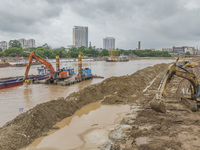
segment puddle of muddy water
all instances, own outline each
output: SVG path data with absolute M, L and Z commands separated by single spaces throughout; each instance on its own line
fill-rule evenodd
M 116 126 L 120 121 L 125 114 L 131 110 L 129 105 L 114 106 L 108 105 L 101 105 L 99 101 L 98 103 L 93 103 L 88 105 L 77 111 L 74 115 L 63 120 L 55 125 L 61 128 L 59 130 L 50 132 L 48 136 L 40 138 L 36 140 L 29 146 L 24 149 L 29 150 L 73 150 L 77 149 L 86 150 L 95 149 L 104 143 L 108 140 L 108 132 Z

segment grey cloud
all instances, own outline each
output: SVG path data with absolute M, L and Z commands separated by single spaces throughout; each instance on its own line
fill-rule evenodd
M 71 35 L 73 25 L 85 25 L 89 26 L 89 39 L 98 47 L 102 47 L 102 39 L 106 36 L 115 36 L 117 47 L 122 48 L 133 48 L 137 47 L 137 41 L 142 40 L 142 45 L 146 48 L 151 47 L 155 47 L 157 48 L 165 46 L 171 46 L 175 44 L 186 43 L 184 44 L 195 42 L 200 38 L 200 29 L 199 31 L 200 22 L 199 18 L 200 12 L 198 7 L 192 8 L 188 6 L 190 9 L 186 8 L 187 0 L 153 0 L 149 1 L 145 0 L 72 0 L 8 0 L 2 2 L 0 8 L 0 32 L 18 33 L 25 34 L 29 33 L 37 35 L 39 40 L 39 33 L 44 32 L 43 39 L 47 36 L 46 40 L 50 41 L 51 34 L 57 34 L 63 38 L 61 41 L 60 45 L 69 45 L 72 43 L 63 43 L 67 41 L 71 41 L 72 37 L 63 35 L 61 28 L 67 30 L 66 34 Z M 52 37 L 53 43 L 56 39 L 57 44 L 59 44 L 58 38 Z M 200 5 L 197 0 L 189 0 L 199 5 Z
M 39 26 L 42 24 L 48 25 L 48 24 L 52 18 L 58 17 L 62 11 L 62 6 L 56 5 L 51 5 L 48 3 L 43 2 L 38 0 L 30 1 L 21 0 L 13 1 L 7 0 L 9 1 L 4 1 L 0 7 L 0 21 L 1 19 L 0 26 L 0 31 L 3 32 L 12 32 L 29 33 L 27 32 L 38 33 L 39 31 Z

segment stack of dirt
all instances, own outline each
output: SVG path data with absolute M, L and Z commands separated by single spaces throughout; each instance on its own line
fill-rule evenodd
M 140 97 L 143 91 L 156 76 L 167 68 L 168 64 L 160 64 L 152 67 L 149 67 L 139 71 L 129 76 L 116 77 L 112 77 L 105 80 L 101 83 L 86 87 L 78 92 L 73 93 L 66 98 L 59 98 L 55 100 L 38 105 L 32 109 L 18 116 L 13 120 L 9 122 L 0 129 L 0 149 L 7 150 L 15 150 L 23 147 L 29 145 L 32 141 L 41 136 L 47 135 L 47 132 L 52 129 L 53 125 L 65 118 L 71 116 L 74 112 L 82 107 L 87 104 L 101 100 L 103 100 L 103 103 L 110 104 L 123 103 L 131 103 Z
M 186 80 L 182 80 L 181 78 L 174 76 L 167 88 L 164 98 L 165 106 L 166 104 L 167 113 L 161 113 L 151 110 L 148 103 L 153 99 L 154 95 L 162 77 L 161 75 L 147 91 L 138 99 L 134 105 L 139 105 L 141 109 L 137 112 L 137 116 L 128 124 L 132 126 L 131 130 L 126 131 L 126 137 L 122 140 L 116 141 L 111 147 L 112 150 L 163 150 L 199 150 L 200 148 L 200 113 L 199 111 L 193 112 L 187 107 L 183 103 L 180 98 L 183 87 L 187 87 L 189 84 Z M 196 66 L 193 70 L 199 80 L 199 66 Z M 126 122 L 122 121 L 123 126 L 127 124 Z M 128 114 L 130 116 L 132 115 Z

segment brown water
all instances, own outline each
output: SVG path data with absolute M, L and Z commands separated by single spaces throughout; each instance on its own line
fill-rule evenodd
M 20 114 L 19 108 L 24 108 L 24 111 L 26 111 L 40 103 L 46 102 L 59 97 L 67 97 L 70 93 L 75 92 L 87 86 L 100 82 L 106 78 L 113 76 L 120 76 L 134 73 L 138 70 L 160 63 L 166 63 L 174 61 L 172 60 L 159 60 L 151 59 L 149 60 L 135 60 L 127 62 L 116 62 L 110 63 L 102 61 L 97 61 L 83 62 L 83 67 L 88 67 L 92 69 L 92 73 L 106 77 L 103 79 L 95 79 L 89 80 L 69 86 L 48 85 L 38 84 L 31 85 L 27 87 L 21 86 L 10 88 L 0 90 L 0 126 L 4 125 L 8 121 Z M 9 67 L 5 68 L 0 68 L 0 78 L 9 77 L 19 76 L 23 76 L 25 71 L 25 67 Z M 61 67 L 67 66 L 71 66 L 75 68 L 75 72 L 77 72 L 77 62 L 62 62 Z M 37 74 L 37 66 L 32 66 L 29 74 Z M 53 63 L 54 69 L 55 67 L 55 63 Z
M 82 150 L 97 149 L 97 147 L 101 145 L 107 141 L 108 139 L 108 132 L 112 129 L 114 124 L 119 123 L 124 112 L 128 112 L 130 110 L 130 106 L 126 105 L 120 106 L 110 106 L 100 105 L 100 102 L 96 103 L 93 103 L 83 107 L 83 108 L 79 110 L 72 116 L 65 119 L 58 123 L 57 124 L 56 126 L 60 127 L 61 129 L 56 132 L 51 132 L 50 131 L 49 136 L 40 138 L 34 141 L 31 145 L 24 149 L 29 150 L 42 150 L 46 149 L 63 150 L 81 149 Z

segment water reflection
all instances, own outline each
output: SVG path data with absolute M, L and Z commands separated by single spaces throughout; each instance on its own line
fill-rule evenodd
M 30 108 L 32 104 L 31 98 L 32 96 L 32 88 L 30 87 L 28 87 L 24 89 L 24 97 L 26 105 L 25 106 L 26 108 Z

